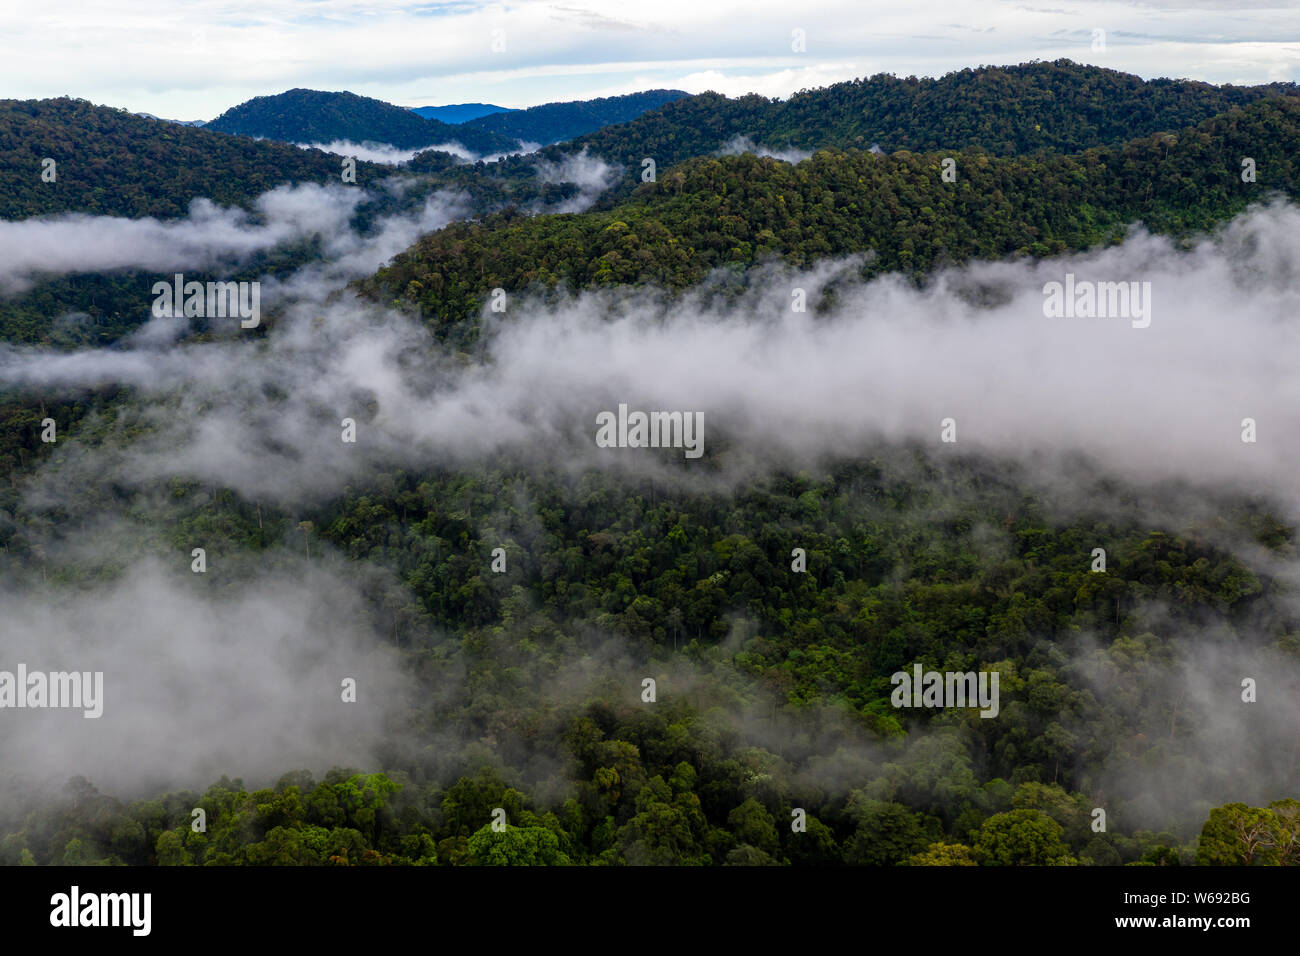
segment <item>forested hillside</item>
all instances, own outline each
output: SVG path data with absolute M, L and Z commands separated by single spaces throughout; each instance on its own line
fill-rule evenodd
M 255 141 L 153 119 L 79 100 L 0 101 L 0 219 L 17 220 L 71 214 L 176 221 L 190 216 L 194 200 L 207 200 L 224 209 L 217 217 L 228 219 L 231 209 L 248 212 L 251 224 L 265 224 L 272 211 L 258 207 L 256 200 L 277 187 L 304 186 L 357 189 L 358 200 L 349 224 L 361 232 L 373 231 L 387 216 L 416 215 L 425 202 L 440 193 L 464 197 L 467 211 L 482 215 L 507 207 L 545 208 L 570 201 L 579 192 L 576 184 L 545 179 L 525 157 L 494 164 L 466 164 L 447 153 L 427 149 L 401 168 L 357 160 L 354 185 L 343 184 L 341 156 L 266 140 Z M 4 289 L 0 297 L 0 340 L 70 347 L 110 343 L 139 326 L 147 315 L 153 274 L 135 270 L 100 270 L 86 262 L 80 274 L 43 277 L 32 288 Z M 260 275 L 283 275 L 320 255 L 319 242 L 305 242 L 250 255 L 229 280 L 255 279 Z M 389 190 L 384 184 L 398 176 L 403 188 Z M 72 326 L 60 320 L 71 314 L 83 319 Z
M 123 110 L 94 105 L 84 100 L 63 98 L 37 101 L 0 100 L 0 218 L 11 219 L 66 213 L 168 218 L 186 215 L 193 200 L 202 197 L 220 205 L 246 206 L 258 196 L 281 184 L 307 182 L 324 183 L 340 181 L 340 157 L 273 142 L 238 141 L 218 132 L 142 117 Z M 43 158 L 56 160 L 54 182 L 42 180 Z M 358 178 L 385 170 L 364 162 L 358 164 Z
M 1115 147 L 1097 147 L 1078 154 L 995 156 L 976 148 L 922 154 L 901 150 L 887 157 L 860 150 L 823 150 L 798 165 L 750 155 L 698 158 L 668 169 L 612 210 L 529 218 L 508 211 L 480 222 L 459 223 L 426 237 L 361 286 L 382 301 L 402 300 L 418 307 L 425 320 L 460 343 L 473 341 L 475 314 L 492 288 L 520 291 L 564 285 L 573 289 L 648 282 L 671 289 L 689 288 L 718 267 L 745 268 L 768 257 L 804 266 L 824 257 L 871 252 L 864 275 L 900 271 L 919 278 L 941 263 L 1012 256 L 1040 256 L 1081 249 L 1121 237 L 1132 222 L 1175 234 L 1207 229 L 1274 191 L 1294 197 L 1300 192 L 1300 173 L 1293 145 L 1300 140 L 1300 96 L 1274 97 L 1175 133 L 1159 133 Z M 1256 183 L 1242 182 L 1241 158 L 1254 158 L 1260 171 Z M 943 160 L 955 159 L 956 182 L 942 181 Z

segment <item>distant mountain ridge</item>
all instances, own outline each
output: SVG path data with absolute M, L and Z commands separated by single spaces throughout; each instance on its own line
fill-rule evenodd
M 783 101 L 752 94 L 732 99 L 710 91 L 668 103 L 628 122 L 581 135 L 564 147 L 564 152 L 587 150 L 627 170 L 620 192 L 624 195 L 639 182 L 642 158 L 653 157 L 660 169 L 693 157 L 715 153 L 740 135 L 770 149 L 868 148 L 877 142 L 884 151 L 980 148 L 999 156 L 1045 151 L 1068 153 L 1117 144 L 1142 136 L 1189 127 L 1235 107 L 1242 107 L 1267 97 L 1300 91 L 1292 82 L 1246 87 L 1161 78 L 1147 81 L 1135 75 L 1061 59 L 1013 66 L 968 68 L 934 79 L 883 74 L 799 92 Z
M 433 119 L 449 124 L 461 124 L 480 117 L 503 112 L 513 112 L 513 109 L 490 104 L 474 103 L 437 106 L 411 107 L 411 111 L 426 119 Z
M 475 153 L 492 154 L 515 151 L 520 147 L 517 140 L 493 131 L 424 118 L 410 110 L 375 99 L 347 92 L 326 92 L 298 88 L 279 94 L 254 98 L 228 110 L 205 126 L 209 129 L 224 133 L 266 138 L 288 143 L 327 143 L 340 140 L 388 144 L 399 149 L 418 149 L 454 142 Z
M 254 98 L 231 108 L 205 126 L 229 134 L 259 137 L 294 143 L 326 143 L 338 140 L 383 143 L 401 149 L 418 149 L 455 142 L 472 152 L 485 155 L 517 151 L 522 143 L 550 144 L 569 140 L 604 127 L 623 123 L 690 94 L 677 90 L 652 90 L 620 96 L 551 103 L 520 110 L 480 103 L 404 108 L 352 93 L 293 89 L 280 94 Z
M 468 121 L 465 125 L 512 137 L 522 142 L 534 142 L 544 145 L 565 141 L 608 126 L 627 122 L 649 111 L 689 96 L 685 91 L 656 89 L 627 95 L 581 100 L 549 103 L 521 110 L 494 113 Z

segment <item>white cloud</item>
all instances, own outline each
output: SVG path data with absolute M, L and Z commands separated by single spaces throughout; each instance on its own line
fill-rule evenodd
M 460 198 L 438 192 L 419 209 L 381 219 L 377 228 L 362 236 L 351 229 L 350 219 L 367 194 L 361 189 L 340 184 L 280 186 L 256 198 L 252 213 L 236 207 L 219 207 L 204 198 L 193 201 L 188 217 L 179 220 L 133 219 L 78 214 L 0 222 L 0 292 L 22 291 L 42 276 L 130 269 L 164 273 L 172 270 L 233 268 L 255 253 L 313 237 L 321 240 L 321 259 L 298 275 L 311 275 L 315 283 L 339 282 L 367 274 L 413 243 L 419 235 L 440 228 L 464 212 Z
M 572 183 L 578 186 L 579 193 L 568 201 L 558 204 L 547 211 L 559 213 L 579 212 L 589 207 L 599 194 L 613 184 L 621 173 L 621 167 L 614 167 L 597 157 L 591 156 L 585 147 L 580 153 L 567 155 L 558 163 L 545 160 L 537 160 L 537 176 L 544 183 Z
M 719 155 L 738 155 L 746 152 L 757 156 L 774 158 L 792 164 L 796 164 L 808 158 L 813 154 L 809 151 L 794 149 L 775 151 L 763 146 L 756 144 L 749 137 L 738 135 L 733 138 L 719 151 Z
M 352 157 L 362 161 L 391 165 L 403 165 L 420 152 L 428 148 L 403 150 L 386 144 L 367 143 L 356 143 L 346 140 L 335 140 L 327 143 L 301 143 L 293 144 L 305 149 L 316 149 L 342 156 Z M 450 151 L 444 147 L 440 147 L 445 151 Z
M 0 292 L 24 288 L 35 276 L 132 268 L 163 271 L 181 267 L 203 268 L 241 261 L 256 252 L 314 236 L 334 238 L 348 230 L 348 221 L 363 197 L 360 191 L 338 186 L 301 185 L 280 187 L 258 197 L 252 213 L 233 207 L 219 207 L 207 199 L 195 199 L 186 218 L 167 221 L 73 214 L 0 222 Z
M 207 577 L 189 572 L 189 558 L 168 564 L 159 556 L 134 561 L 115 580 L 79 592 L 0 589 L 5 611 L 1 668 L 12 672 L 20 662 L 31 671 L 103 672 L 103 715 L 87 720 L 80 710 L 6 710 L 0 757 L 6 768 L 4 787 L 62 785 L 72 773 L 87 776 L 97 784 L 134 794 L 156 787 L 205 787 L 223 773 L 270 782 L 288 769 L 303 767 L 321 772 L 336 764 L 371 763 L 384 739 L 387 721 L 398 709 L 409 680 L 369 620 L 354 566 L 345 570 L 304 562 L 280 551 L 240 581 L 215 553 Z M 358 681 L 357 702 L 344 703 L 341 688 L 345 676 Z M 216 575 L 223 575 L 226 587 L 205 587 Z

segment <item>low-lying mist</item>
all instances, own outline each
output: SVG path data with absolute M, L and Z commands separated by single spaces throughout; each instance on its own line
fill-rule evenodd
M 179 785 L 201 787 L 225 773 L 272 780 L 290 766 L 327 768 L 338 762 L 371 763 L 389 721 L 409 697 L 411 686 L 391 650 L 378 635 L 355 580 L 340 568 L 274 551 L 260 567 L 242 566 L 236 575 L 214 553 L 208 574 L 193 574 L 187 560 L 164 562 L 162 554 L 133 561 L 108 580 L 77 585 L 14 587 L 12 582 L 0 583 L 2 669 L 13 672 L 21 662 L 30 671 L 103 672 L 102 715 L 85 718 L 81 709 L 5 709 L 0 752 L 8 789 L 54 790 L 72 775 L 83 775 L 104 788 L 131 795 Z M 356 702 L 343 701 L 345 677 L 357 681 Z
M 574 469 L 659 467 L 665 476 L 693 473 L 647 448 L 596 448 L 596 415 L 619 407 L 703 413 L 705 454 L 699 465 L 734 481 L 764 469 L 814 467 L 825 458 L 865 455 L 884 443 L 915 442 L 951 454 L 973 452 L 1037 464 L 1082 454 L 1113 476 L 1139 482 L 1182 480 L 1212 488 L 1273 495 L 1294 509 L 1300 388 L 1290 371 L 1300 355 L 1300 289 L 1293 280 L 1300 243 L 1300 210 L 1289 204 L 1253 210 L 1188 250 L 1138 231 L 1116 248 L 1037 262 L 980 263 L 940 273 L 922 290 L 895 276 L 857 283 L 851 260 L 803 272 L 769 266 L 732 297 L 694 293 L 675 298 L 643 290 L 584 293 L 549 306 L 511 297 L 504 316 L 486 311 L 483 354 L 468 362 L 441 349 L 420 323 L 347 296 L 325 304 L 319 281 L 285 283 L 291 294 L 309 286 L 264 339 L 227 341 L 175 348 L 91 350 L 63 353 L 9 347 L 0 352 L 0 384 L 42 393 L 112 383 L 132 386 L 153 431 L 122 452 L 110 471 L 119 482 L 174 473 L 289 502 L 333 493 L 379 460 L 410 467 L 475 462 L 502 452 L 571 462 Z M 1043 287 L 1068 275 L 1079 281 L 1150 283 L 1148 327 L 1123 318 L 1047 318 Z M 357 422 L 355 445 L 342 440 L 344 418 Z M 808 312 L 791 310 L 797 295 L 807 295 Z M 823 290 L 833 290 L 834 302 L 817 311 Z

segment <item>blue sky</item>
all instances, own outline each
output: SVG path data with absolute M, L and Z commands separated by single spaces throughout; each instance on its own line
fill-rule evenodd
M 375 0 L 122 0 L 44 0 L 36 4 L 9 3 L 0 12 L 0 97 L 28 98 L 67 95 L 178 119 L 208 119 L 246 98 L 298 87 L 356 92 L 408 106 L 480 101 L 515 107 L 662 87 L 785 96 L 797 90 L 880 72 L 936 76 L 961 67 L 1063 57 L 1140 74 L 1242 83 L 1300 79 L 1300 11 L 1295 0 L 950 0 L 770 2 L 766 0 L 661 0 L 639 3 L 622 0 L 498 3 L 382 2 Z M 794 50 L 796 31 L 803 31 L 804 49 Z

